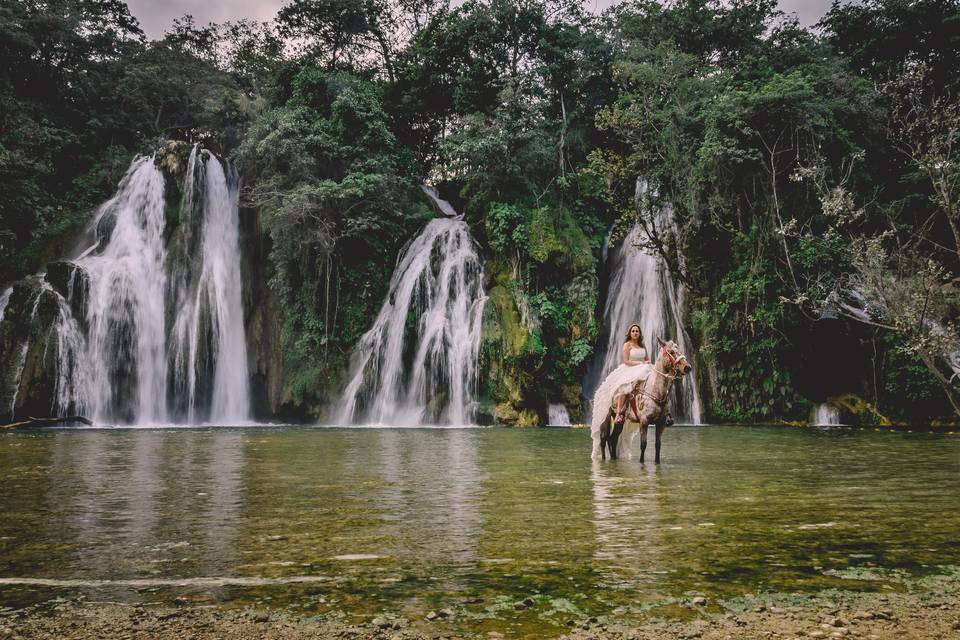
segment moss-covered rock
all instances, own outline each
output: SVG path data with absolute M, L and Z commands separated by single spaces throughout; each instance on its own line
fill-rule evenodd
M 192 145 L 186 141 L 168 140 L 156 151 L 154 161 L 156 166 L 168 176 L 177 180 L 182 179 L 187 167 L 189 157 L 192 150 Z
M 855 394 L 845 394 L 839 396 L 835 396 L 828 399 L 829 403 L 839 408 L 841 412 L 840 422 L 844 424 L 855 425 L 870 425 L 889 426 L 893 424 L 890 419 L 880 413 L 878 409 L 873 405 Z
M 538 413 L 531 409 L 517 409 L 509 403 L 505 402 L 496 405 L 494 409 L 494 419 L 496 424 L 519 427 L 535 427 L 541 425 L 542 421 Z
M 39 281 L 32 278 L 15 283 L 0 328 L 0 410 L 4 419 L 31 415 L 49 415 L 55 382 L 56 368 L 56 349 L 49 348 L 50 340 L 55 339 L 54 328 L 59 309 L 58 294 L 51 289 L 42 287 Z

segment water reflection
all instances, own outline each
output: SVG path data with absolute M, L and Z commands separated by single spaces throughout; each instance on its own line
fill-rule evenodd
M 712 534 L 706 529 L 715 523 L 705 522 L 711 509 L 701 504 L 699 514 L 690 522 L 692 513 L 685 501 L 697 494 L 702 470 L 701 430 L 680 428 L 667 431 L 664 437 L 663 464 L 641 464 L 634 460 L 593 461 L 590 470 L 593 494 L 593 526 L 597 542 L 593 560 L 606 588 L 645 591 L 648 596 L 666 593 L 675 581 L 675 574 L 684 572 L 684 568 L 708 562 L 709 549 L 700 544 Z
M 638 576 L 653 576 L 667 569 L 663 564 L 664 549 L 662 543 L 660 494 L 662 490 L 661 469 L 652 465 L 648 466 L 627 463 L 595 461 L 592 465 L 591 476 L 593 483 L 593 522 L 597 544 L 594 559 L 607 588 L 625 588 L 634 586 Z
M 204 590 L 222 600 L 317 603 L 319 594 L 344 611 L 376 611 L 385 606 L 442 608 L 481 598 L 476 614 L 544 593 L 582 612 L 702 591 L 717 597 L 768 589 L 797 590 L 851 586 L 835 577 L 850 567 L 906 568 L 958 564 L 956 495 L 960 490 L 960 440 L 910 434 L 841 435 L 788 429 L 708 428 L 668 429 L 660 466 L 623 460 L 591 463 L 584 431 L 494 430 L 206 429 L 24 432 L 0 437 L 0 514 L 0 584 L 44 588 L 23 579 L 54 579 L 44 597 L 99 580 L 121 581 L 97 584 L 97 597 L 138 598 L 130 589 L 178 589 L 145 597 L 168 600 L 185 589 Z
M 50 535 L 61 544 L 67 557 L 53 564 L 55 575 L 74 575 L 92 578 L 152 576 L 161 570 L 158 565 L 189 567 L 193 573 L 214 573 L 235 561 L 235 542 L 243 501 L 242 473 L 244 464 L 243 434 L 235 431 L 225 430 L 186 435 L 169 431 L 61 433 L 51 439 L 51 464 L 57 475 L 46 497 Z
M 374 496 L 375 510 L 381 521 L 381 534 L 390 539 L 401 541 L 401 546 L 392 550 L 400 555 L 408 555 L 414 548 L 419 561 L 460 564 L 472 562 L 476 557 L 477 540 L 484 522 L 476 501 L 486 474 L 481 473 L 477 458 L 476 431 L 452 429 L 423 431 L 383 430 L 377 432 L 375 438 L 379 446 L 373 449 L 376 460 L 369 468 L 379 470 L 382 486 Z

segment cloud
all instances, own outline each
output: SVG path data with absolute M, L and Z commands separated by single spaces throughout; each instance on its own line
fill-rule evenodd
M 259 21 L 271 21 L 287 0 L 126 0 L 131 12 L 140 22 L 141 26 L 149 39 L 159 39 L 171 27 L 173 20 L 187 14 L 191 14 L 198 25 L 203 26 L 210 22 L 222 22 L 244 18 Z
M 814 25 L 822 19 L 832 5 L 830 0 L 780 0 L 779 4 L 779 8 L 787 14 L 795 13 L 801 25 L 808 26 Z
M 257 21 L 270 21 L 289 0 L 128 0 L 128 5 L 132 14 L 137 17 L 148 38 L 159 39 L 171 27 L 173 20 L 187 14 L 191 14 L 198 25 L 203 26 L 210 22 L 221 22 L 245 18 Z M 787 13 L 796 13 L 801 25 L 810 26 L 819 21 L 829 8 L 831 0 L 780 0 L 780 8 Z M 586 0 L 586 7 L 600 12 L 615 3 L 615 0 Z

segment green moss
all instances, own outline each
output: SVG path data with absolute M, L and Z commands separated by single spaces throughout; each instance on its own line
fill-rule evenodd
M 841 396 L 832 397 L 829 399 L 830 403 L 840 408 L 843 413 L 842 421 L 845 425 L 851 422 L 861 425 L 883 425 L 885 426 L 893 424 L 890 420 L 879 412 L 872 404 L 853 394 L 845 394 Z
M 512 295 L 506 287 L 497 285 L 488 294 L 488 303 L 495 308 L 495 322 L 484 328 L 485 334 L 489 331 L 485 339 L 491 339 L 493 332 L 497 332 L 496 338 L 501 346 L 503 356 L 518 356 L 524 352 L 530 338 L 529 334 L 524 330 L 518 313 L 514 304 Z
M 540 263 L 545 263 L 555 253 L 563 251 L 564 246 L 558 237 L 553 215 L 547 208 L 535 208 L 531 210 L 527 227 L 529 254 Z
M 593 269 L 595 259 L 588 239 L 566 208 L 560 208 L 556 211 L 543 207 L 530 209 L 530 215 L 527 227 L 528 233 L 528 251 L 535 260 L 542 264 L 550 262 L 575 273 Z
M 181 208 L 179 199 L 175 200 L 167 200 L 165 208 L 165 217 L 167 228 L 179 225 L 180 219 L 180 212 Z

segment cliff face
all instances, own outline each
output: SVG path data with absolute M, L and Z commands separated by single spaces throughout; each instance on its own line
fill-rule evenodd
M 511 264 L 503 255 L 487 254 L 487 291 L 489 300 L 485 309 L 480 369 L 481 416 L 489 423 L 517 426 L 546 424 L 548 404 L 563 403 L 575 421 L 585 414 L 582 379 L 598 333 L 596 314 L 600 296 L 596 259 L 588 241 L 568 211 L 539 209 L 533 217 L 534 222 L 526 228 L 526 245 L 533 260 L 529 265 Z
M 243 269 L 245 322 L 254 417 L 261 419 L 280 418 L 295 420 L 307 419 L 311 414 L 316 414 L 320 407 L 303 406 L 293 402 L 285 391 L 282 340 L 281 331 L 285 321 L 284 311 L 268 284 L 270 241 L 261 224 L 260 212 L 255 209 L 240 207 L 242 265 Z

